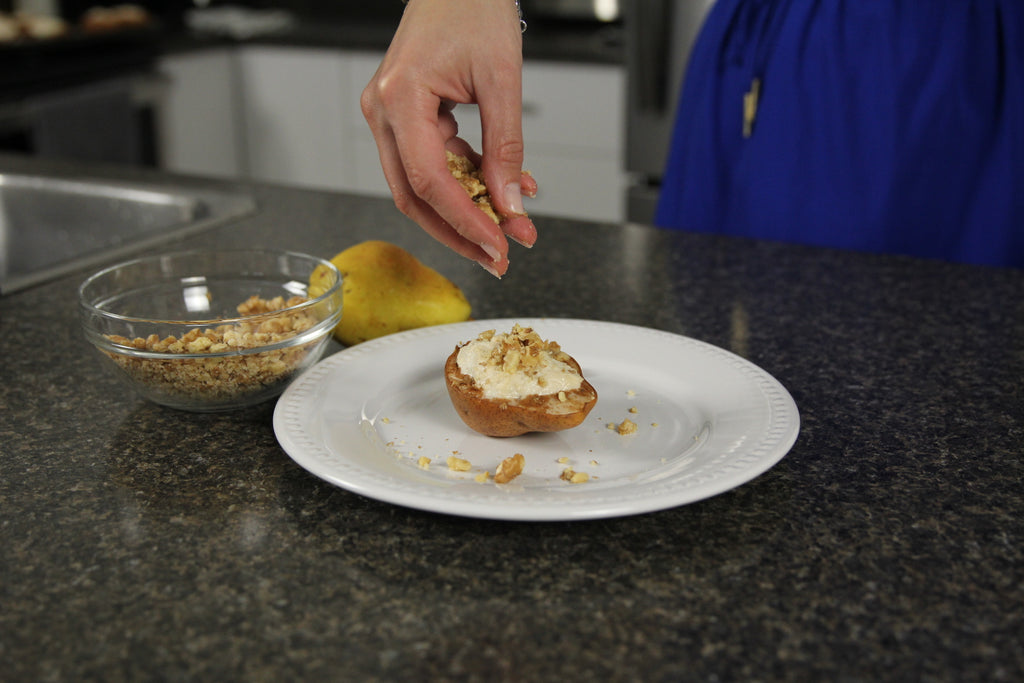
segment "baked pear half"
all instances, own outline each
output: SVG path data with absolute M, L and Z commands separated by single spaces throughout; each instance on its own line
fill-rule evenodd
M 484 331 L 475 340 L 458 345 L 445 362 L 445 380 L 453 406 L 466 425 L 479 433 L 495 437 L 510 437 L 532 432 L 551 432 L 569 429 L 581 424 L 597 402 L 597 391 L 583 376 L 581 366 L 554 341 L 545 341 L 532 328 L 515 325 L 509 333 L 497 333 L 493 330 Z

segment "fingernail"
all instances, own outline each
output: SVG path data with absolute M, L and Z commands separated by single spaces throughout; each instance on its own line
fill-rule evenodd
M 490 257 L 492 261 L 499 261 L 501 257 L 500 251 L 492 245 L 485 243 L 480 243 L 479 245 L 484 252 Z
M 532 243 L 528 243 L 516 237 L 511 235 L 506 235 L 510 238 L 522 246 L 527 248 L 531 248 L 535 245 Z
M 496 269 L 491 264 L 480 261 L 476 261 L 477 264 L 489 273 L 496 278 L 500 280 L 501 278 Z
M 505 186 L 505 199 L 506 203 L 515 214 L 525 214 L 522 198 L 520 184 L 513 181 Z
M 532 199 L 537 197 L 537 187 L 536 182 L 532 183 L 533 184 L 528 184 L 526 189 L 525 194 Z M 523 175 L 533 178 L 532 173 L 529 171 L 524 170 Z M 522 185 L 520 185 L 520 190 L 523 191 Z

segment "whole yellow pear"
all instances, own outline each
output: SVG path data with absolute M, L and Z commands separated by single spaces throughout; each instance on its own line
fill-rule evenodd
M 452 282 L 435 270 L 425 265 L 405 249 L 385 241 L 373 240 L 357 244 L 337 254 L 331 261 L 341 271 L 343 299 L 341 320 L 333 332 L 337 340 L 348 346 L 396 332 L 427 326 L 467 321 L 472 310 L 462 291 Z M 320 267 L 311 274 L 309 296 L 316 296 L 325 289 L 322 283 L 324 271 Z

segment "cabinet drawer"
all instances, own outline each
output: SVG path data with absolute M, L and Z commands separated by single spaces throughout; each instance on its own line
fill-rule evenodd
M 624 127 L 625 73 L 621 68 L 607 65 L 569 65 L 543 63 L 531 64 L 524 67 L 523 84 L 523 115 L 524 137 L 528 145 L 563 145 L 605 150 L 617 154 L 621 150 Z
M 526 208 L 534 217 L 553 216 L 583 220 L 618 222 L 624 220 L 625 178 L 616 158 L 575 158 L 528 153 L 527 166 L 538 181 L 538 196 L 534 199 L 524 199 Z M 538 229 L 542 230 L 543 218 L 537 218 Z
M 621 152 L 624 136 L 625 73 L 620 67 L 604 65 L 585 65 L 530 62 L 523 67 L 523 125 L 524 141 L 528 155 L 532 147 L 548 146 L 602 150 L 617 154 Z M 472 105 L 459 105 L 455 111 L 460 127 L 460 135 L 478 147 L 481 139 L 481 129 L 478 109 Z

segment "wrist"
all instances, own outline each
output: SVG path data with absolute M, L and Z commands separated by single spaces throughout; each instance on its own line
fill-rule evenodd
M 527 28 L 527 24 L 524 18 L 521 6 L 520 0 L 512 0 L 515 6 L 519 20 L 521 31 L 524 34 Z M 402 0 L 403 5 L 408 4 L 409 0 Z

